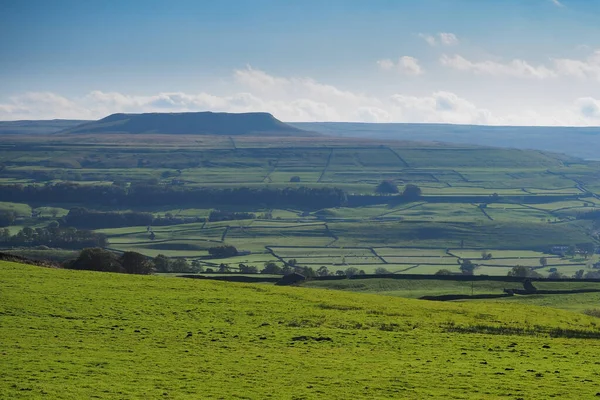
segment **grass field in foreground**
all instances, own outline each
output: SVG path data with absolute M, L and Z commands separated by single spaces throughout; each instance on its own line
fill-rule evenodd
M 514 398 L 590 398 L 598 392 L 598 357 L 600 353 L 600 321 L 582 314 L 516 304 L 476 303 L 439 303 L 336 291 L 110 274 L 37 268 L 10 263 L 0 263 L 0 335 L 2 339 L 0 392 L 6 398 L 77 398 L 304 399 L 395 398 L 408 399 L 441 398 L 449 399 Z

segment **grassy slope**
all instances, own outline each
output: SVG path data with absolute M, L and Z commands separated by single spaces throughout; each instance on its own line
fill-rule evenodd
M 403 280 L 380 278 L 372 279 L 349 279 L 325 281 L 308 281 L 303 284 L 304 287 L 386 295 L 408 298 L 419 298 L 423 296 L 433 296 L 453 294 L 467 295 L 476 294 L 501 294 L 504 289 L 523 289 L 522 283 L 516 282 L 481 281 L 469 282 L 441 280 Z M 585 293 L 587 294 L 557 295 L 516 296 L 509 298 L 498 299 L 493 301 L 522 303 L 549 306 L 555 308 L 581 311 L 596 307 L 600 294 L 596 293 Z M 562 282 L 535 282 L 535 286 L 541 290 L 600 289 L 600 283 L 587 281 L 571 282 Z
M 598 334 L 597 319 L 568 312 L 507 304 L 481 303 L 447 304 L 345 292 L 146 277 L 46 269 L 1 262 L 0 335 L 2 339 L 0 393 L 9 398 L 247 398 L 307 399 L 390 398 L 416 399 L 429 398 L 494 398 L 508 396 L 527 398 L 589 398 L 597 393 L 595 360 L 600 354 L 600 342 L 596 339 L 549 338 L 544 332 L 558 327 Z M 528 327 L 540 335 L 509 336 L 457 333 L 474 324 L 508 328 Z M 299 336 L 330 338 L 332 341 L 292 340 Z M 454 323 L 454 331 L 443 328 Z

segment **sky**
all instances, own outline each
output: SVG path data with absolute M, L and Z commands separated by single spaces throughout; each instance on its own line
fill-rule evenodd
M 493 125 L 600 126 L 600 1 L 593 0 L 162 0 L 0 0 L 0 120 L 39 119 L 97 119 L 113 113 L 212 111 L 243 112 L 266 111 L 285 121 L 413 122 Z

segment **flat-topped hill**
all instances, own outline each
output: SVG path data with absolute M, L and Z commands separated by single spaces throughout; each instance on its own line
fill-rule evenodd
M 84 134 L 110 133 L 135 134 L 212 135 L 228 135 L 235 136 L 239 135 L 298 136 L 312 136 L 316 134 L 285 124 L 268 113 L 238 113 L 192 112 L 188 113 L 171 113 L 113 114 L 97 121 L 88 122 L 61 132 L 61 133 Z

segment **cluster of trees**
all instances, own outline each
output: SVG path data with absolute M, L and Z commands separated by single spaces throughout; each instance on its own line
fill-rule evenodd
M 14 212 L 6 211 L 2 211 L 4 212 L 0 212 L 0 227 L 7 227 L 13 225 L 16 219 L 16 215 Z
M 81 251 L 77 259 L 67 262 L 64 266 L 69 269 L 82 270 L 135 274 L 149 274 L 153 272 L 153 263 L 149 258 L 139 253 L 133 252 L 126 252 L 119 256 L 109 251 L 99 248 L 88 248 Z
M 379 194 L 396 194 L 400 193 L 400 192 L 397 186 L 393 181 L 389 180 L 384 180 L 376 187 L 375 192 Z M 411 184 L 407 184 L 404 188 L 401 195 L 403 197 L 410 200 L 415 200 L 421 197 L 422 191 L 417 185 Z
M 79 228 L 91 228 L 95 229 L 110 228 L 114 228 L 132 226 L 151 225 L 154 218 L 151 213 L 137 212 L 109 212 L 93 210 L 89 210 L 81 207 L 76 207 L 71 209 L 67 215 L 63 218 L 63 225 Z
M 255 219 L 256 217 L 255 213 L 243 212 L 235 212 L 216 210 L 212 210 L 209 215 L 209 221 L 213 222 L 224 221 L 240 220 L 251 219 Z
M 0 186 L 0 201 L 25 202 L 69 203 L 90 204 L 141 206 L 219 204 L 254 206 L 295 206 L 309 208 L 323 208 L 338 207 L 344 205 L 347 200 L 347 195 L 343 190 L 331 187 L 314 188 L 304 187 L 273 188 L 269 187 L 214 188 L 174 186 L 169 185 L 137 183 L 129 186 L 121 185 L 102 186 L 98 185 L 81 185 L 73 183 L 58 183 L 43 185 L 27 185 L 17 184 Z
M 208 251 L 211 257 L 218 258 L 224 258 L 233 257 L 238 255 L 238 251 L 237 248 L 231 245 L 219 245 L 221 246 L 217 246 L 209 248 Z
M 585 212 L 580 212 L 576 215 L 578 219 L 591 220 L 600 220 L 600 210 L 596 209 L 593 210 Z
M 297 273 L 309 278 L 314 277 L 337 276 L 345 276 L 349 277 L 357 275 L 365 275 L 365 270 L 360 270 L 354 267 L 349 267 L 343 270 L 337 270 L 334 272 L 330 271 L 326 266 L 322 266 L 315 270 L 311 267 L 303 266 L 298 265 L 297 260 L 291 259 L 285 263 L 283 267 L 280 266 L 274 262 L 268 262 L 264 264 L 264 268 L 259 272 L 263 274 L 268 274 L 287 275 L 293 273 Z
M 587 272 L 583 269 L 576 271 L 574 275 L 570 276 L 565 275 L 561 273 L 556 268 L 552 268 L 548 271 L 550 272 L 547 278 L 554 279 L 567 279 L 571 278 L 576 279 L 600 279 L 600 271 L 589 271 Z M 530 267 L 519 266 L 515 266 L 508 272 L 508 276 L 530 278 L 542 278 L 544 275 L 539 274 L 536 270 Z
M 53 221 L 47 227 L 37 228 L 25 227 L 12 236 L 7 228 L 0 229 L 0 244 L 3 246 L 25 246 L 29 247 L 36 246 L 44 246 L 68 249 L 80 249 L 88 247 L 106 247 L 108 243 L 105 235 L 85 230 L 81 230 L 71 227 L 62 228 L 57 221 Z
M 204 266 L 197 260 L 195 260 L 190 263 L 185 259 L 178 258 L 174 259 L 171 259 L 159 253 L 152 261 L 153 267 L 156 272 L 163 273 L 198 273 L 205 272 Z

